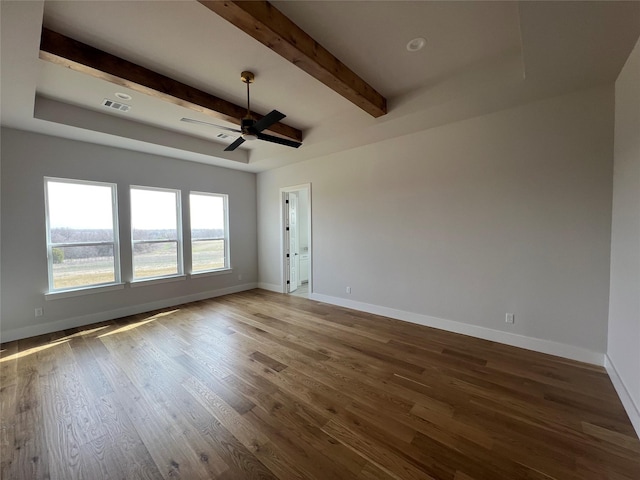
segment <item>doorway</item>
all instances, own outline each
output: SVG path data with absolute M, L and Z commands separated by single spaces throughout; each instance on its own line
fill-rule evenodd
M 281 237 L 282 241 L 282 289 L 284 293 L 307 297 L 312 293 L 312 262 L 311 207 L 311 184 L 304 184 L 281 189 L 282 221 Z

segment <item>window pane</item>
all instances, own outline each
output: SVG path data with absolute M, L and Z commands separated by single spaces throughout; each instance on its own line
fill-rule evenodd
M 115 262 L 113 245 L 102 245 L 100 246 L 83 246 L 56 248 L 52 248 L 53 266 L 53 289 L 69 289 L 105 283 L 115 283 Z
M 197 272 L 197 271 L 210 270 L 225 268 L 225 255 L 224 240 L 214 240 L 210 241 L 197 241 L 192 243 L 192 271 Z
M 224 197 L 216 195 L 207 195 L 190 193 L 190 214 L 192 239 L 217 238 L 224 238 L 225 234 L 224 230 L 225 226 Z
M 112 193 L 112 186 L 70 183 L 52 180 L 47 181 L 47 191 L 48 213 L 51 241 L 55 243 L 64 243 L 110 241 L 114 241 L 113 226 Z
M 178 213 L 179 201 L 179 192 L 174 190 L 150 190 L 139 187 L 131 187 L 132 233 L 133 242 L 137 242 L 133 245 L 133 278 L 138 279 L 168 276 L 182 273 L 182 252 Z M 145 242 L 137 243 L 140 240 L 164 240 L 160 242 L 150 243 Z
M 141 189 L 131 188 L 132 229 L 133 235 L 133 240 L 178 240 L 177 217 L 177 192 L 171 191 L 146 190 Z
M 227 268 L 229 264 L 227 247 L 226 202 L 226 195 L 199 193 L 190 193 L 190 216 L 192 243 L 192 272 L 197 272 Z
M 135 279 L 164 276 L 178 274 L 178 253 L 177 242 L 150 243 L 136 243 L 133 248 L 133 275 Z
M 49 260 L 50 292 L 120 282 L 118 259 L 118 241 L 116 233 L 117 214 L 114 208 L 116 185 L 86 181 L 45 178 L 46 194 L 46 212 L 48 229 L 47 248 L 50 253 Z M 52 243 L 79 244 L 76 246 L 52 247 Z M 81 243 L 109 242 L 105 245 L 89 246 Z

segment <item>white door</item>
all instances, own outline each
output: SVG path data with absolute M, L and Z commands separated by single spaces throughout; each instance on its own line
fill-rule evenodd
M 313 292 L 312 277 L 312 270 L 311 199 L 310 191 L 311 183 L 294 187 L 281 188 L 280 192 L 282 201 L 281 206 L 282 250 L 283 254 L 281 258 L 283 287 L 281 291 L 285 293 L 291 293 L 297 291 L 303 281 L 307 281 L 309 292 Z M 301 270 L 305 261 L 307 265 L 306 275 L 304 277 Z M 305 247 L 303 253 L 306 258 L 302 260 L 301 243 Z
M 299 285 L 299 255 L 297 213 L 297 194 L 291 192 L 288 196 L 288 221 L 289 243 L 289 288 L 288 290 L 290 293 L 296 291 Z

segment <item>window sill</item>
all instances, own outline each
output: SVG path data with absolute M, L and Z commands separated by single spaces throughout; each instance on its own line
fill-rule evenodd
M 190 273 L 189 276 L 191 278 L 198 278 L 212 276 L 222 275 L 229 274 L 233 272 L 233 268 L 226 268 L 224 269 L 210 270 Z
M 184 281 L 187 277 L 184 275 L 175 275 L 171 276 L 145 279 L 135 280 L 131 281 L 130 284 L 133 288 L 153 285 L 157 284 L 168 283 L 178 281 Z
M 99 286 L 93 286 L 69 290 L 49 292 L 45 293 L 45 300 L 53 300 L 81 296 L 90 294 L 101 293 L 109 291 L 124 289 L 124 283 L 118 283 L 116 284 L 111 284 Z

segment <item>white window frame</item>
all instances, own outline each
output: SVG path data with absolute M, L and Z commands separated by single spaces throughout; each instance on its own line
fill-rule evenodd
M 190 275 L 198 275 L 216 272 L 221 272 L 231 270 L 229 236 L 229 223 L 228 200 L 228 195 L 216 193 L 195 191 L 189 191 L 189 220 L 191 243 L 191 262 Z M 220 197 L 223 199 L 224 221 L 224 236 L 198 239 L 193 239 L 193 228 L 191 224 L 191 195 L 196 195 L 216 197 Z M 198 270 L 194 272 L 193 257 L 193 246 L 195 242 L 206 241 L 214 241 L 216 240 L 223 240 L 224 244 L 224 267 L 216 269 Z
M 164 279 L 183 276 L 184 274 L 182 221 L 181 190 L 176 189 L 135 185 L 129 185 L 129 196 L 131 220 L 131 272 L 132 278 L 131 283 L 152 282 L 159 279 Z M 171 192 L 176 194 L 176 222 L 177 236 L 176 240 L 134 240 L 133 209 L 133 203 L 131 193 L 134 189 L 140 190 L 166 192 Z M 152 244 L 154 243 L 176 243 L 177 253 L 177 273 L 147 277 L 135 278 L 135 245 L 140 244 Z
M 46 235 L 47 251 L 49 294 L 88 290 L 117 285 L 121 285 L 120 253 L 118 219 L 117 196 L 117 184 L 113 183 L 53 177 L 44 176 L 45 201 Z M 52 243 L 51 236 L 48 187 L 49 182 L 108 187 L 111 189 L 112 224 L 113 236 L 113 241 L 91 242 Z M 104 245 L 112 245 L 114 256 L 114 281 L 66 288 L 60 288 L 56 289 L 54 286 L 53 263 L 53 249 L 58 248 L 84 246 L 101 246 Z

